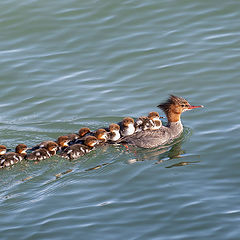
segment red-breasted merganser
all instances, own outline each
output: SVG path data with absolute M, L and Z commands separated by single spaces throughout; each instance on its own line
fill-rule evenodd
M 158 112 L 150 112 L 146 118 L 146 116 L 140 117 L 136 120 L 135 125 L 136 132 L 148 130 L 155 130 L 159 129 L 162 125 L 162 120 L 161 122 L 160 118 L 164 118 L 159 116 Z
M 87 136 L 85 140 L 84 139 L 84 144 L 75 144 L 68 147 L 64 149 L 64 151 L 59 155 L 62 156 L 63 158 L 70 159 L 68 160 L 76 159 L 93 150 L 95 145 L 98 143 L 98 139 L 96 137 L 92 136 Z
M 20 144 L 16 146 L 15 151 L 16 152 L 9 152 L 3 155 L 2 156 L 0 161 L 0 167 L 7 167 L 12 165 L 18 162 L 23 160 L 27 154 L 26 152 L 27 150 L 27 146 L 24 144 Z
M 48 141 L 47 145 L 44 147 L 40 147 L 42 148 L 37 149 L 31 153 L 27 154 L 26 159 L 32 161 L 40 161 L 49 158 L 54 155 L 55 155 L 58 149 L 58 144 L 56 142 L 52 141 Z
M 153 122 L 146 116 L 142 116 L 138 118 L 135 122 L 135 132 L 144 131 L 151 128 L 152 126 L 153 128 Z
M 65 135 L 67 136 L 70 144 L 71 146 L 71 144 L 79 139 L 79 135 L 76 133 L 73 133 Z
M 152 127 L 151 125 L 150 130 L 155 130 L 160 129 L 160 128 L 162 125 L 162 121 L 159 119 L 164 117 L 160 117 L 158 112 L 150 112 L 148 115 L 148 117 L 151 121 L 152 123 Z
M 135 132 L 134 119 L 129 117 L 125 117 L 119 125 L 120 125 L 120 132 L 121 136 L 125 137 L 126 136 L 131 135 Z
M 94 135 L 97 139 L 98 141 L 99 139 L 99 143 L 103 143 L 107 142 L 108 138 L 108 134 L 106 130 L 101 128 L 97 130 L 94 134 Z
M 125 143 L 145 148 L 153 148 L 167 143 L 180 136 L 183 130 L 183 126 L 180 119 L 181 114 L 185 111 L 203 107 L 204 106 L 193 106 L 188 103 L 188 101 L 183 98 L 171 95 L 167 101 L 157 106 L 163 110 L 166 115 L 168 122 L 166 127 L 162 126 L 157 130 L 151 130 L 141 131 L 137 132 L 130 136 L 127 136 L 120 140 L 119 142 Z
M 62 136 L 58 137 L 56 144 L 57 142 L 58 145 L 58 150 L 60 150 L 60 151 L 69 146 L 69 144 L 68 144 L 70 141 L 68 136 Z
M 59 136 L 57 140 L 55 141 L 54 142 L 59 146 L 59 150 L 62 150 L 63 148 L 68 146 L 68 144 L 70 141 L 68 136 Z M 53 142 L 54 141 L 49 140 L 45 140 L 47 141 L 44 141 L 39 144 L 38 144 L 31 148 L 31 151 L 34 151 L 40 148 L 44 148 L 47 149 L 48 144 Z
M 4 160 L 3 156 L 6 154 L 7 150 L 6 146 L 2 145 L 0 145 L 0 168 L 2 168 L 2 163 L 6 160 Z
M 3 156 L 5 154 L 7 150 L 6 146 L 2 145 L 0 145 L 0 160 L 2 155 Z
M 115 142 L 115 141 L 119 140 L 121 136 L 120 133 L 120 126 L 117 124 L 113 123 L 109 125 L 108 140 L 109 141 Z
M 94 135 L 93 134 L 90 130 L 90 129 L 86 127 L 82 127 L 84 128 L 79 129 L 78 134 L 75 133 L 67 135 L 68 136 L 70 141 L 69 144 L 70 145 L 76 144 L 83 143 L 86 137 L 90 135 Z
M 81 138 L 90 134 L 91 132 L 91 131 L 88 127 L 84 127 L 80 129 L 78 133 L 79 137 L 80 138 Z

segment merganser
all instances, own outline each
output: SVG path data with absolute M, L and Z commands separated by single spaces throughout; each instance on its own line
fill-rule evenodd
M 139 117 L 135 122 L 135 126 L 136 132 L 143 131 L 150 129 L 151 130 L 155 130 L 159 129 L 162 125 L 162 123 L 160 119 L 161 118 L 157 112 L 150 112 L 147 117 L 145 116 Z
M 56 142 L 52 141 L 48 141 L 47 145 L 44 147 L 40 147 L 42 148 L 37 149 L 31 153 L 27 154 L 26 159 L 32 161 L 40 161 L 49 158 L 54 155 L 55 155 L 58 149 L 58 144 Z
M 46 148 L 49 142 L 54 142 L 50 140 L 46 140 L 34 146 L 30 149 L 28 150 L 33 151 L 34 151 L 41 148 Z
M 75 144 L 68 147 L 64 149 L 64 150 L 60 155 L 64 158 L 71 160 L 76 159 L 93 150 L 95 145 L 98 143 L 98 139 L 96 137 L 92 136 L 88 136 L 84 141 L 84 145 L 82 144 Z
M 86 127 L 82 127 L 84 128 L 79 129 L 78 134 L 75 133 L 71 134 L 68 135 L 70 141 L 69 144 L 70 145 L 76 144 L 83 143 L 86 137 L 92 134 L 93 134 L 90 130 L 90 129 Z
M 27 150 L 27 146 L 24 144 L 18 144 L 15 149 L 15 152 L 11 152 L 5 153 L 5 154 L 1 156 L 0 164 L 1 168 L 10 166 L 17 163 L 18 162 L 23 160 L 27 154 L 26 152 Z
M 72 133 L 70 134 L 65 135 L 68 137 L 68 138 L 70 145 L 74 142 L 79 139 L 79 135 L 76 133 Z
M 89 128 L 88 127 L 84 127 L 80 129 L 78 133 L 79 137 L 80 138 L 81 138 L 90 134 L 91 132 Z
M 144 131 L 148 129 L 152 129 L 150 128 L 155 126 L 154 125 L 153 121 L 146 116 L 142 116 L 138 118 L 135 122 L 135 132 Z
M 58 150 L 62 150 L 70 145 L 68 144 L 70 141 L 69 137 L 67 136 L 60 136 L 59 138 L 58 136 L 57 142 L 58 146 Z
M 119 125 L 120 125 L 120 132 L 121 136 L 126 137 L 124 136 L 132 135 L 135 131 L 134 123 L 134 119 L 129 117 L 125 117 Z
M 62 150 L 62 148 L 67 147 L 69 142 L 70 142 L 69 137 L 67 136 L 59 136 L 57 140 L 55 141 L 54 142 L 57 143 L 59 147 L 59 150 Z M 53 141 L 49 140 L 45 140 L 47 141 L 44 141 L 39 144 L 38 144 L 31 148 L 31 151 L 34 151 L 40 148 L 45 148 L 47 149 L 48 144 L 53 142 Z
M 2 163 L 2 159 L 4 162 L 3 156 L 6 154 L 7 150 L 6 146 L 2 145 L 0 145 L 0 169 L 2 166 L 1 167 Z
M 164 117 L 160 117 L 158 112 L 150 112 L 148 115 L 148 117 L 151 121 L 152 123 L 152 127 L 151 125 L 150 130 L 155 130 L 159 129 L 162 125 L 162 121 L 159 119 Z
M 94 134 L 94 135 L 97 139 L 98 141 L 99 139 L 99 143 L 103 143 L 107 142 L 108 138 L 108 134 L 106 130 L 101 128 L 102 129 L 98 129 Z
M 109 125 L 108 140 L 114 142 L 118 140 L 119 140 L 120 136 L 121 138 L 120 131 L 120 126 L 117 124 L 113 123 Z
M 158 105 L 159 108 L 163 110 L 166 116 L 168 121 L 167 126 L 162 126 L 157 130 L 151 130 L 141 131 L 137 132 L 130 136 L 127 136 L 120 140 L 119 142 L 125 143 L 145 148 L 151 148 L 166 144 L 176 138 L 181 134 L 183 130 L 183 126 L 181 122 L 180 117 L 183 112 L 197 108 L 202 108 L 202 105 L 198 106 L 193 106 L 188 103 L 188 101 L 183 98 L 171 95 L 167 101 L 163 103 Z
M 2 145 L 0 145 L 0 160 L 2 155 L 3 156 L 5 154 L 7 150 L 6 146 Z

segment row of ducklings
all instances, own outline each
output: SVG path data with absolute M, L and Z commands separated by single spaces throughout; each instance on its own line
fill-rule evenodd
M 80 129 L 78 133 L 75 133 L 64 136 L 60 136 L 56 141 L 45 141 L 31 148 L 27 148 L 26 144 L 21 144 L 17 145 L 14 152 L 7 152 L 7 148 L 3 145 L 0 145 L 0 168 L 7 167 L 17 163 L 24 159 L 32 161 L 40 161 L 51 157 L 58 153 L 61 157 L 71 160 L 76 159 L 87 153 L 88 153 L 94 149 L 96 145 L 107 143 L 120 143 L 122 138 L 126 136 L 134 134 L 136 132 L 150 130 L 155 130 L 159 129 L 162 125 L 161 118 L 157 112 L 150 112 L 148 116 L 141 117 L 134 121 L 134 119 L 129 117 L 124 118 L 119 124 L 114 123 L 110 124 L 108 128 L 103 128 L 99 129 L 92 133 L 89 128 L 85 127 Z

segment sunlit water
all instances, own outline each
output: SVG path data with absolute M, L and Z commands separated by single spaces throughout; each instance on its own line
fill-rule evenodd
M 92 0 L 88 1 L 4 0 L 0 2 L 0 111 L 0 125 L 1 143 L 12 149 L 19 143 L 26 143 L 28 147 L 47 139 L 55 139 L 60 135 L 75 132 L 81 127 L 88 126 L 93 130 L 121 120 L 125 116 L 137 117 L 157 110 L 156 106 L 171 94 L 187 98 L 191 104 L 202 105 L 206 108 L 184 113 L 181 119 L 185 126 L 183 135 L 171 145 L 154 149 L 146 149 L 115 147 L 100 148 L 81 158 L 71 162 L 55 157 L 37 164 L 24 162 L 0 171 L 0 239 L 88 239 L 239 239 L 240 209 L 239 191 L 240 177 L 239 173 L 240 163 L 239 139 L 240 119 L 239 96 L 240 54 L 239 30 L 240 8 L 239 1 L 164 1 L 152 0 L 148 1 L 126 0 L 120 1 Z

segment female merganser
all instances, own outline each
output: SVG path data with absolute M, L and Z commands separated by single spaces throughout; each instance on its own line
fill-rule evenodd
M 121 136 L 126 137 L 124 136 L 132 135 L 135 131 L 134 123 L 134 119 L 129 117 L 125 117 L 119 125 L 120 125 L 120 132 Z
M 44 147 L 38 149 L 34 151 L 26 156 L 26 159 L 32 161 L 40 161 L 49 158 L 54 155 L 55 155 L 58 149 L 58 145 L 57 143 L 52 141 L 48 141 L 47 145 Z
M 118 140 L 119 140 L 120 136 L 121 138 L 120 131 L 120 126 L 117 124 L 113 123 L 109 125 L 108 140 L 114 142 Z
M 188 101 L 183 98 L 171 95 L 167 101 L 157 106 L 164 111 L 168 120 L 167 126 L 162 126 L 157 130 L 151 130 L 141 131 L 137 132 L 130 136 L 127 136 L 120 140 L 120 142 L 134 145 L 140 147 L 147 148 L 151 148 L 166 144 L 179 136 L 183 132 L 183 127 L 181 122 L 180 117 L 183 112 L 197 108 L 204 107 L 202 106 L 191 106 Z
M 88 153 L 94 149 L 94 147 L 98 142 L 97 138 L 93 136 L 88 136 L 84 141 L 84 145 L 82 144 L 75 144 L 70 146 L 65 149 L 64 150 L 60 155 L 64 158 L 71 160 L 76 159 L 82 156 L 87 153 Z
M 6 167 L 7 167 L 16 163 L 23 160 L 27 154 L 26 152 L 27 150 L 27 146 L 24 144 L 20 144 L 16 146 L 15 151 L 16 152 L 9 152 L 2 155 L 0 165 L 1 168 Z

